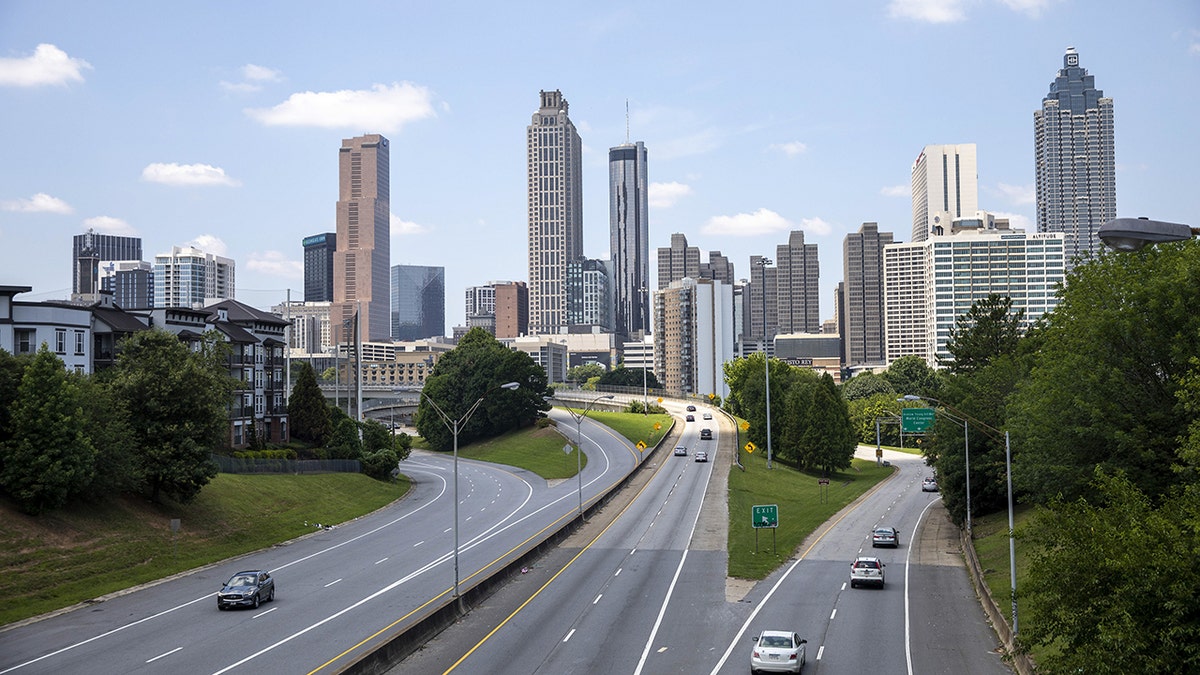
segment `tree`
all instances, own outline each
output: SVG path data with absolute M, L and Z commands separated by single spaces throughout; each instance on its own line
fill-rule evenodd
M 79 391 L 69 379 L 62 361 L 43 344 L 23 374 L 9 420 L 11 435 L 0 448 L 4 458 L 0 484 L 21 510 L 34 515 L 58 508 L 83 492 L 90 483 L 94 474 L 96 451 L 84 431 L 86 422 L 81 407 Z
M 627 368 L 622 365 L 601 375 L 597 384 L 603 386 L 618 386 L 636 388 L 642 388 L 644 382 L 647 389 L 661 389 L 662 385 L 652 370 L 638 368 Z
M 359 427 L 352 419 L 344 414 L 336 415 L 331 436 L 326 448 L 327 457 L 331 459 L 342 459 L 357 460 L 362 458 L 362 443 L 359 437 Z
M 1021 325 L 1024 318 L 1024 309 L 1013 310 L 1011 297 L 990 294 L 987 298 L 974 302 L 967 312 L 957 318 L 951 331 L 946 347 L 952 358 L 943 364 L 953 373 L 969 373 L 984 367 L 994 358 L 1015 352 L 1022 333 Z
M 785 394 L 802 372 L 777 359 L 770 359 L 769 366 L 764 363 L 764 355 L 757 353 L 745 358 L 728 361 L 724 364 L 725 381 L 731 391 L 726 400 L 727 408 L 732 414 L 743 418 L 749 423 L 748 440 L 765 449 L 767 445 L 766 382 L 766 369 L 770 369 L 771 439 L 777 443 L 783 430 L 785 414 Z
M 123 341 L 111 380 L 114 393 L 134 421 L 133 435 L 137 451 L 138 468 L 151 499 L 157 502 L 164 494 L 184 503 L 190 502 L 219 470 L 210 456 L 213 449 L 224 444 L 229 432 L 228 409 L 235 383 L 228 373 L 226 362 L 226 347 L 214 332 L 207 333 L 194 350 L 166 331 L 155 329 L 136 333 Z
M 886 376 L 868 371 L 864 371 L 842 384 L 842 394 L 846 401 L 854 401 L 860 399 L 872 397 L 879 394 L 886 394 L 896 398 L 896 390 Z
M 323 446 L 327 443 L 332 432 L 332 426 L 327 399 L 322 392 L 317 382 L 315 372 L 307 362 L 301 362 L 296 381 L 288 401 L 288 413 L 292 437 L 317 445 Z
M 879 393 L 869 397 L 848 401 L 847 406 L 854 435 L 858 442 L 872 445 L 876 444 L 876 419 L 879 419 L 879 440 L 881 445 L 896 446 L 900 445 L 899 417 L 901 406 L 896 400 L 897 396 L 893 393 Z
M 567 374 L 567 380 L 576 383 L 581 386 L 593 378 L 599 378 L 603 376 L 605 372 L 605 368 L 597 363 L 588 363 L 568 369 Z
M 10 412 L 18 397 L 18 392 L 24 371 L 30 361 L 30 356 L 15 356 L 3 349 L 0 349 L 0 444 L 11 436 L 10 417 Z M 0 470 L 3 465 L 2 459 L 0 459 Z
M 898 395 L 914 395 L 938 398 L 942 380 L 941 376 L 920 357 L 915 355 L 908 355 L 899 358 L 890 365 L 884 375 Z
M 830 375 L 819 376 L 808 370 L 797 369 L 795 380 L 787 391 L 785 401 L 786 414 L 778 454 L 780 458 L 794 462 L 798 467 L 821 470 L 827 473 L 849 468 L 857 445 L 854 435 L 847 406 Z
M 137 492 L 144 486 L 137 459 L 134 434 L 124 402 L 117 397 L 107 380 L 101 377 L 70 374 L 70 379 L 79 392 L 82 418 L 85 422 L 84 433 L 97 453 L 92 481 L 86 488 L 83 497 L 95 501 L 121 494 Z

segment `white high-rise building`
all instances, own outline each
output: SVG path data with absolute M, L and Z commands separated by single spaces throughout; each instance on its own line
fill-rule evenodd
M 529 331 L 536 334 L 565 332 L 567 324 L 567 264 L 583 256 L 582 235 L 582 175 L 581 164 L 582 146 L 580 136 L 568 116 L 568 103 L 559 90 L 540 92 L 540 106 L 527 129 L 528 259 Z
M 686 277 L 654 293 L 654 372 L 667 391 L 674 394 L 715 394 L 724 398 L 729 394 L 724 378 L 723 364 L 735 357 L 736 344 L 732 286 L 718 281 Z
M 154 307 L 159 308 L 177 307 L 200 308 L 224 299 L 235 299 L 235 262 L 231 259 L 206 252 L 190 246 L 175 246 L 169 252 L 156 254 L 154 264 Z
M 978 181 L 976 144 L 958 144 L 954 145 L 927 145 L 912 165 L 911 180 L 913 221 L 912 226 L 912 242 L 925 241 L 933 232 L 935 225 L 933 218 L 940 212 L 949 213 L 951 220 L 978 211 Z

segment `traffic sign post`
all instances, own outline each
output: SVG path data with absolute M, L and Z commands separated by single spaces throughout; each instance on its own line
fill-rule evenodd
M 772 547 L 772 551 L 776 551 L 776 546 L 775 533 L 778 526 L 778 509 L 777 505 L 754 505 L 752 508 L 752 523 L 755 533 L 755 553 L 758 553 L 758 529 L 767 528 L 771 529 L 773 537 Z
M 828 499 L 828 487 L 830 482 L 827 477 L 823 477 L 818 480 L 820 499 L 822 503 L 827 503 Z
M 932 426 L 935 420 L 935 409 L 931 408 L 904 408 L 901 412 L 901 428 L 903 433 L 924 433 Z

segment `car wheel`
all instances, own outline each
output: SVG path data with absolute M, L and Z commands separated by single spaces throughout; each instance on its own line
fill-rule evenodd
M 258 593 L 256 593 L 254 597 L 253 603 L 253 607 L 256 609 L 259 607 L 260 603 L 260 597 Z
M 272 587 L 269 592 L 267 601 L 270 602 L 274 600 L 274 587 Z
M 218 603 L 217 607 L 219 611 L 223 611 L 226 609 L 223 605 L 219 604 Z
M 854 588 L 856 588 L 856 582 L 852 580 L 850 583 L 850 587 L 853 589 Z

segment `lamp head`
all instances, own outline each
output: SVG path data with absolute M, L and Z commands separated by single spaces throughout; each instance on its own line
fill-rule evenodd
M 519 382 L 510 382 L 499 386 L 500 388 L 510 390 L 514 390 L 518 389 L 520 385 Z

